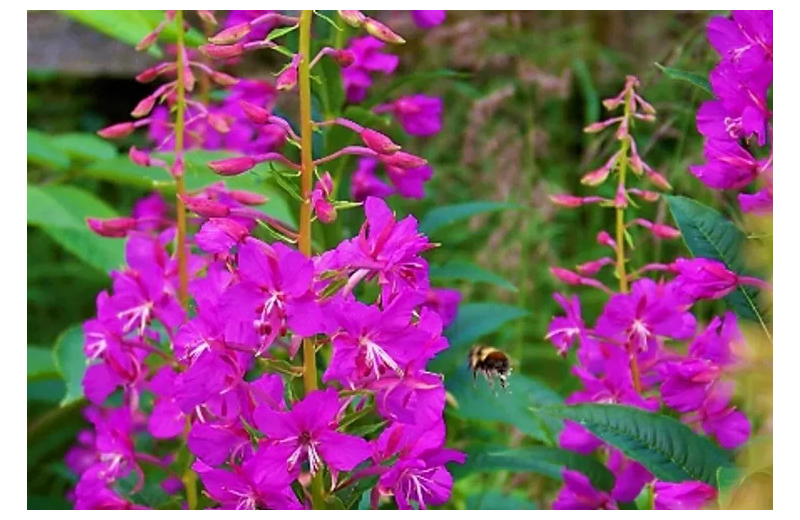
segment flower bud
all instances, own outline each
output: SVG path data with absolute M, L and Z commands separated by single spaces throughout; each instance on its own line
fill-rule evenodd
M 252 157 L 246 156 L 242 156 L 240 157 L 233 157 L 209 162 L 208 165 L 215 173 L 225 176 L 231 176 L 243 173 L 251 169 L 256 165 L 256 161 Z
M 672 190 L 672 187 L 663 175 L 651 169 L 646 165 L 644 165 L 646 171 L 648 176 L 649 180 L 658 187 L 665 190 Z
M 136 118 L 140 118 L 145 116 L 149 114 L 152 110 L 155 104 L 157 96 L 151 95 L 146 97 L 139 102 L 131 113 L 132 116 Z
M 194 197 L 184 194 L 178 195 L 185 205 L 187 209 L 200 216 L 205 218 L 226 217 L 230 211 L 229 207 L 215 200 L 202 197 Z
M 267 123 L 271 115 L 270 111 L 266 109 L 244 100 L 240 100 L 239 104 L 247 118 L 252 122 L 256 124 L 263 124 Z
M 205 55 L 212 58 L 221 59 L 227 59 L 237 57 L 244 53 L 244 47 L 242 43 L 237 43 L 232 45 L 226 45 L 204 44 L 199 47 L 200 51 Z
M 329 172 L 325 172 L 318 181 L 317 185 L 321 190 L 326 197 L 330 197 L 333 191 L 333 185 L 332 178 Z
M 335 221 L 337 214 L 336 208 L 328 201 L 322 198 L 315 198 L 317 199 L 312 201 L 314 212 L 318 219 L 323 223 L 327 224 Z
M 220 115 L 212 113 L 208 113 L 207 118 L 208 124 L 218 132 L 224 134 L 229 133 L 231 129 L 227 118 Z
M 585 127 L 583 131 L 586 133 L 596 133 L 617 122 L 621 121 L 623 117 L 615 117 L 607 120 L 593 123 Z
M 581 277 L 577 274 L 569 270 L 557 267 L 551 267 L 550 270 L 551 274 L 558 280 L 569 285 L 579 285 L 581 282 Z
M 360 11 L 356 10 L 339 10 L 338 12 L 344 22 L 353 27 L 358 28 L 362 26 L 367 19 L 365 15 Z
M 153 31 L 140 40 L 135 47 L 135 50 L 139 51 L 143 51 L 148 49 L 157 40 L 160 31 Z
M 549 196 L 550 200 L 555 204 L 559 206 L 570 208 L 574 208 L 579 207 L 583 205 L 583 199 L 580 197 L 568 194 L 556 194 Z
M 221 31 L 215 35 L 209 38 L 209 40 L 212 44 L 223 45 L 227 45 L 237 43 L 248 34 L 252 31 L 252 27 L 249 21 L 232 26 Z
M 674 239 L 678 238 L 682 235 L 679 230 L 670 226 L 665 225 L 661 224 L 653 224 L 650 230 L 654 235 L 660 238 L 669 239 Z
M 138 149 L 136 147 L 132 146 L 129 151 L 129 157 L 133 163 L 137 165 L 146 167 L 151 165 L 151 161 L 150 157 L 148 153 Z
M 135 127 L 134 122 L 123 122 L 125 123 L 120 123 L 109 126 L 102 129 L 97 132 L 98 135 L 104 138 L 111 139 L 124 137 L 130 135 L 134 131 Z
M 653 116 L 657 113 L 655 108 L 638 94 L 635 94 L 635 99 L 639 104 L 644 112 L 648 115 Z M 654 120 L 655 118 L 651 119 Z
M 283 90 L 288 91 L 294 88 L 298 80 L 298 70 L 300 55 L 296 54 L 287 68 L 277 76 L 275 85 L 278 90 Z
M 613 203 L 614 207 L 620 209 L 627 208 L 628 202 L 627 195 L 623 185 L 620 184 L 615 195 Z
M 406 41 L 400 36 L 395 33 L 385 25 L 371 18 L 366 18 L 364 25 L 365 30 L 374 37 L 386 43 L 395 44 L 402 44 Z
M 216 83 L 221 86 L 231 86 L 236 85 L 239 81 L 239 79 L 228 74 L 217 71 L 213 71 L 211 75 L 211 79 Z
M 581 264 L 575 267 L 578 273 L 583 276 L 593 276 L 603 267 L 614 263 L 613 259 L 609 257 L 604 257 L 599 259 Z
M 648 202 L 655 202 L 659 199 L 660 195 L 659 193 L 648 190 L 643 190 L 635 188 L 632 188 L 628 190 L 629 193 L 637 196 Z
M 617 129 L 615 133 L 615 137 L 619 140 L 623 140 L 629 136 L 629 128 L 628 119 L 624 118 L 621 122 Z
M 261 194 L 253 192 L 241 190 L 233 190 L 228 193 L 233 199 L 242 204 L 251 206 L 255 206 L 263 204 L 267 202 L 268 198 Z
M 380 154 L 385 154 L 389 155 L 400 150 L 402 148 L 396 144 L 387 136 L 374 130 L 365 127 L 360 133 L 360 136 L 363 142 L 372 150 Z
M 213 26 L 219 25 L 212 11 L 208 10 L 197 10 L 198 16 L 205 22 Z
M 126 236 L 128 232 L 135 228 L 137 222 L 136 219 L 128 217 L 119 217 L 115 218 L 103 219 L 91 218 L 87 218 L 86 221 L 89 228 L 95 233 L 101 236 L 106 237 L 120 238 Z
M 175 67 L 175 63 L 164 62 L 149 68 L 143 71 L 135 77 L 136 81 L 143 83 L 147 83 L 153 81 L 158 75 L 163 73 Z
M 170 169 L 170 174 L 175 178 L 182 177 L 185 172 L 185 164 L 182 153 L 176 158 L 174 163 Z
M 344 68 L 348 67 L 354 63 L 356 57 L 354 52 L 348 49 L 338 49 L 331 56 L 336 62 L 340 67 Z
M 378 157 L 388 166 L 394 166 L 403 169 L 409 169 L 418 168 L 427 164 L 426 160 L 422 158 L 402 151 L 399 151 L 389 155 L 382 154 Z
M 612 237 L 605 231 L 600 231 L 596 238 L 597 243 L 601 245 L 605 245 L 614 249 L 616 248 L 616 243 Z

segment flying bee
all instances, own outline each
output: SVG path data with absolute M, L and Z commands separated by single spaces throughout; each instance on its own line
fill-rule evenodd
M 482 372 L 491 386 L 493 385 L 494 377 L 497 376 L 500 382 L 501 387 L 505 390 L 507 386 L 507 378 L 511 371 L 510 361 L 508 357 L 505 353 L 494 347 L 477 345 L 471 348 L 469 352 L 469 366 L 473 373 L 473 378 L 476 379 L 478 372 Z

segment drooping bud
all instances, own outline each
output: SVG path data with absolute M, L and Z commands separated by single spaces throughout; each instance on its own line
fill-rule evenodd
M 191 92 L 193 90 L 195 83 L 195 77 L 192 71 L 189 61 L 185 46 L 182 49 L 183 81 L 184 88 L 187 92 Z
M 644 164 L 643 166 L 647 174 L 649 180 L 658 187 L 664 190 L 672 190 L 672 187 L 663 175 L 651 169 L 648 165 Z
M 366 18 L 364 25 L 365 30 L 374 37 L 386 43 L 395 44 L 402 44 L 406 42 L 402 37 L 395 33 L 385 25 L 371 18 Z
M 154 80 L 157 76 L 167 71 L 175 68 L 175 62 L 164 62 L 158 64 L 143 71 L 135 77 L 136 81 L 143 83 L 147 83 Z
M 680 237 L 681 235 L 680 231 L 670 226 L 651 222 L 642 218 L 638 218 L 632 221 L 633 224 L 637 224 L 650 230 L 653 235 L 660 238 L 669 239 L 674 239 Z
M 348 67 L 354 63 L 356 57 L 354 52 L 348 49 L 337 49 L 331 56 L 336 62 L 340 67 L 344 68 Z
M 287 91 L 293 89 L 298 80 L 298 70 L 300 58 L 300 54 L 295 54 L 289 66 L 282 72 L 277 77 L 275 85 L 277 89 Z
M 378 153 L 389 155 L 398 151 L 402 148 L 396 144 L 386 135 L 368 128 L 365 128 L 359 133 L 362 140 L 369 148 Z
M 127 236 L 128 232 L 134 229 L 137 223 L 136 219 L 128 217 L 118 217 L 106 219 L 87 218 L 86 221 L 89 228 L 95 233 L 101 236 L 106 237 L 119 238 Z
M 338 12 L 344 22 L 353 27 L 358 28 L 362 26 L 367 19 L 365 15 L 360 11 L 356 10 L 339 10 Z
M 618 188 L 613 201 L 613 206 L 618 209 L 623 209 L 628 207 L 628 201 L 626 191 L 623 185 L 619 183 Z
M 586 133 L 595 133 L 599 132 L 609 126 L 622 120 L 622 116 L 619 116 L 602 121 L 593 123 L 585 127 L 583 130 Z
M 139 41 L 135 47 L 135 50 L 139 51 L 143 51 L 149 48 L 155 43 L 159 36 L 160 30 L 156 30 L 148 34 Z
M 129 157 L 134 164 L 147 167 L 151 165 L 151 160 L 149 154 L 132 146 L 129 151 Z
M 170 169 L 170 174 L 175 178 L 182 177 L 185 172 L 185 165 L 184 158 L 181 152 L 176 158 L 174 163 Z
M 233 199 L 242 204 L 251 206 L 255 206 L 263 204 L 267 202 L 268 198 L 261 194 L 253 192 L 241 190 L 233 190 L 228 193 Z
M 317 185 L 322 191 L 326 197 L 330 197 L 333 191 L 333 183 L 332 178 L 329 172 L 325 172 L 320 178 Z
M 155 104 L 157 97 L 156 95 L 151 95 L 146 97 L 139 102 L 131 113 L 132 116 L 136 118 L 140 118 L 145 116 L 149 114 L 152 110 Z
M 197 10 L 198 16 L 205 22 L 213 26 L 219 25 L 212 11 L 208 10 Z
M 619 140 L 623 140 L 629 136 L 629 128 L 628 119 L 624 118 L 621 122 L 617 129 L 615 133 L 615 137 Z
M 335 221 L 337 214 L 336 208 L 328 201 L 322 197 L 316 196 L 312 192 L 312 205 L 315 214 L 320 221 L 327 224 Z
M 211 75 L 211 79 L 216 83 L 221 86 L 231 86 L 236 85 L 239 81 L 239 79 L 228 74 L 221 72 L 217 71 L 213 71 Z
M 209 162 L 208 165 L 215 173 L 225 176 L 234 176 L 245 172 L 251 169 L 256 165 L 256 161 L 252 157 L 246 156 L 242 156 L 240 157 L 233 157 Z
M 609 257 L 603 257 L 596 260 L 590 261 L 576 266 L 576 269 L 579 274 L 583 276 L 594 276 L 603 266 L 614 264 L 614 260 Z
M 221 115 L 209 112 L 207 116 L 207 120 L 210 126 L 220 133 L 224 134 L 229 133 L 231 129 L 227 118 Z
M 581 282 L 581 276 L 569 270 L 557 267 L 551 267 L 550 270 L 551 274 L 558 280 L 569 285 L 579 285 Z
M 178 195 L 184 203 L 187 209 L 200 216 L 207 218 L 224 217 L 228 216 L 230 209 L 229 207 L 215 200 L 203 197 L 194 197 L 184 194 Z
M 616 249 L 616 243 L 612 237 L 605 231 L 600 231 L 596 238 L 597 243 L 601 245 L 605 245 L 612 248 L 612 249 Z
M 655 108 L 638 94 L 634 94 L 636 100 L 642 108 L 645 113 L 649 115 L 654 115 L 657 113 Z
M 393 166 L 404 169 L 409 169 L 418 168 L 427 164 L 426 160 L 422 158 L 402 151 L 398 151 L 390 155 L 383 154 L 378 157 L 388 166 Z
M 583 205 L 583 199 L 577 196 L 568 194 L 556 194 L 552 195 L 549 195 L 549 199 L 555 204 L 559 206 L 570 208 L 574 208 L 579 207 Z
M 134 131 L 135 127 L 134 122 L 123 122 L 125 123 L 120 123 L 109 126 L 102 129 L 97 132 L 98 135 L 104 138 L 111 139 L 124 137 L 130 135 Z
M 209 40 L 212 44 L 223 45 L 227 45 L 237 43 L 248 34 L 252 31 L 252 27 L 249 21 L 232 26 L 221 31 L 215 35 L 209 38 Z
M 659 199 L 660 195 L 659 193 L 648 190 L 643 190 L 636 188 L 631 188 L 627 190 L 629 193 L 637 196 L 648 202 L 655 202 Z
M 239 104 L 248 119 L 255 124 L 266 124 L 272 114 L 266 109 L 244 100 L 240 100 Z
M 200 51 L 205 55 L 212 58 L 221 59 L 227 59 L 237 57 L 244 53 L 244 45 L 241 43 L 237 43 L 232 45 L 226 45 L 204 44 L 199 47 Z
M 616 165 L 620 152 L 613 154 L 605 164 L 599 168 L 584 175 L 581 179 L 582 184 L 590 186 L 597 186 L 603 183 L 608 177 L 611 171 Z

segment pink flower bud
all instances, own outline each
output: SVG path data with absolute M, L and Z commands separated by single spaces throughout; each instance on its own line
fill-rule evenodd
M 619 95 L 613 98 L 609 98 L 602 101 L 602 103 L 607 110 L 612 110 L 616 108 L 623 102 L 624 98 L 624 92 Z
M 340 67 L 344 68 L 348 67 L 354 63 L 356 57 L 354 52 L 348 49 L 339 49 L 334 52 L 331 57 L 333 58 Z
M 332 178 L 329 172 L 325 172 L 318 181 L 317 186 L 322 192 L 326 197 L 330 197 L 333 191 L 333 185 Z
M 365 127 L 360 133 L 361 139 L 370 149 L 380 154 L 392 154 L 402 148 L 396 144 L 387 136 L 374 130 Z
M 628 190 L 629 193 L 637 196 L 648 202 L 655 202 L 659 199 L 660 195 L 659 193 L 647 190 L 643 190 L 635 188 L 632 188 Z
M 571 208 L 579 207 L 583 205 L 583 199 L 580 197 L 568 194 L 557 194 L 549 196 L 550 200 L 555 204 L 559 206 Z
M 626 208 L 628 205 L 628 201 L 626 192 L 623 185 L 621 183 L 618 187 L 613 203 L 614 207 L 620 209 Z
M 223 45 L 233 44 L 239 41 L 252 31 L 252 25 L 248 22 L 244 22 L 225 29 L 208 39 L 212 44 Z
M 210 126 L 220 133 L 224 134 L 229 133 L 231 129 L 227 118 L 219 114 L 209 113 L 207 116 L 207 120 Z
M 665 225 L 661 224 L 653 224 L 650 230 L 654 235 L 660 238 L 669 239 L 674 239 L 678 238 L 682 235 L 679 230 L 670 226 Z
M 652 116 L 657 113 L 654 107 L 640 96 L 639 94 L 635 94 L 635 99 L 639 104 L 642 108 L 645 113 Z M 654 120 L 655 118 L 651 119 Z
M 238 243 L 243 241 L 249 234 L 248 228 L 235 220 L 227 218 L 214 218 L 213 221 L 214 225 Z
M 569 270 L 557 267 L 551 267 L 550 270 L 551 274 L 558 280 L 569 285 L 579 285 L 581 282 L 581 277 L 577 274 Z
M 264 204 L 268 201 L 267 197 L 258 193 L 241 190 L 233 190 L 228 193 L 233 199 L 242 204 L 253 206 Z
M 101 236 L 118 238 L 127 236 L 128 232 L 135 228 L 137 222 L 136 219 L 128 217 L 118 217 L 116 218 L 103 219 L 91 218 L 87 218 L 86 221 L 89 228 L 95 233 Z
M 597 243 L 601 245 L 605 245 L 614 249 L 616 248 L 616 243 L 612 237 L 605 231 L 600 231 L 596 238 Z
M 159 35 L 160 30 L 156 30 L 148 34 L 143 38 L 139 41 L 135 47 L 135 50 L 139 51 L 143 51 L 148 49 L 157 39 Z
M 219 25 L 213 13 L 209 10 L 197 10 L 198 16 L 205 22 L 213 26 Z
M 270 111 L 266 110 L 266 109 L 244 100 L 240 100 L 239 104 L 248 119 L 255 124 L 263 124 L 267 123 L 271 115 Z
M 179 195 L 179 196 L 184 203 L 187 209 L 200 216 L 205 218 L 226 217 L 230 211 L 229 207 L 215 200 L 202 197 L 193 197 L 185 194 Z
M 255 166 L 256 162 L 252 157 L 246 156 L 242 156 L 240 157 L 233 157 L 209 162 L 208 165 L 215 173 L 225 176 L 231 176 L 243 173 L 251 169 Z
M 386 43 L 395 44 L 402 44 L 406 41 L 400 36 L 395 33 L 385 25 L 371 18 L 366 18 L 364 25 L 365 30 L 374 37 Z
M 335 221 L 337 214 L 336 208 L 328 201 L 322 198 L 317 198 L 316 200 L 312 201 L 314 212 L 318 219 L 323 223 L 327 224 Z
M 342 19 L 349 25 L 353 27 L 358 28 L 362 26 L 367 19 L 365 15 L 360 11 L 356 10 L 339 10 L 338 12 Z
M 604 257 L 599 259 L 581 264 L 575 267 L 578 273 L 583 276 L 593 276 L 603 267 L 614 263 L 613 259 L 609 257 Z
M 150 157 L 148 153 L 138 149 L 136 147 L 132 146 L 129 151 L 129 157 L 133 163 L 137 165 L 146 167 L 151 165 L 151 161 Z
M 174 163 L 170 169 L 170 174 L 175 178 L 182 177 L 185 172 L 185 163 L 182 154 L 176 158 Z
M 136 81 L 143 83 L 147 83 L 154 80 L 158 75 L 163 73 L 168 70 L 175 68 L 174 63 L 169 63 L 165 62 L 149 68 L 143 71 L 135 77 Z
M 663 175 L 651 169 L 645 163 L 644 167 L 650 181 L 658 187 L 665 190 L 672 190 L 672 187 Z
M 239 81 L 239 79 L 225 73 L 214 71 L 211 75 L 211 79 L 216 83 L 221 86 L 231 86 L 236 85 Z
M 283 90 L 287 91 L 293 89 L 298 80 L 298 70 L 300 55 L 296 54 L 287 68 L 277 76 L 275 85 L 278 90 Z
M 242 43 L 237 43 L 232 45 L 223 45 L 205 44 L 200 46 L 199 49 L 203 54 L 212 58 L 221 59 L 227 59 L 237 57 L 244 53 L 244 47 Z
M 586 133 L 596 133 L 617 122 L 621 121 L 623 117 L 615 117 L 607 120 L 593 123 L 585 127 L 583 131 Z
M 149 114 L 152 110 L 156 102 L 157 96 L 151 95 L 146 97 L 139 102 L 131 113 L 132 116 L 136 118 L 140 118 L 145 116 Z
M 629 132 L 628 119 L 623 119 L 615 133 L 615 137 L 619 140 L 625 139 L 629 136 Z
M 120 123 L 109 126 L 102 129 L 97 132 L 98 135 L 104 138 L 111 139 L 124 137 L 130 135 L 134 131 L 135 127 L 134 122 L 123 122 L 125 123 Z
M 409 169 L 418 168 L 423 166 L 428 163 L 425 159 L 402 151 L 399 151 L 389 155 L 382 154 L 378 156 L 385 165 L 397 167 L 403 169 Z

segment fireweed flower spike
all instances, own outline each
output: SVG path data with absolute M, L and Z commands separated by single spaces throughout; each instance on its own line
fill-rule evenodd
M 382 164 L 399 193 L 418 197 L 431 172 L 424 159 L 403 150 L 383 133 L 346 120 L 312 122 L 309 64 L 300 59 L 310 48 L 312 10 L 301 12 L 299 48 L 277 85 L 232 77 L 195 58 L 183 45 L 180 28 L 175 58 L 139 74 L 141 81 L 165 81 L 135 112 L 141 119 L 108 127 L 100 135 L 121 138 L 147 126 L 154 150 L 131 148 L 129 158 L 140 166 L 166 168 L 174 178 L 178 196 L 169 202 L 156 193 L 136 203 L 131 216 L 86 220 L 91 230 L 109 239 L 125 239 L 125 265 L 111 273 L 112 287 L 97 296 L 97 314 L 83 324 L 87 367 L 82 384 L 90 405 L 84 412 L 93 429 L 82 432 L 66 460 L 79 478 L 71 496 L 78 508 L 138 509 L 134 496 L 146 486 L 156 485 L 183 507 L 197 509 L 200 492 L 215 509 L 320 509 L 338 490 L 369 476 L 379 476 L 370 496 L 376 508 L 381 497 L 393 497 L 400 509 L 444 504 L 454 483 L 445 463 L 465 461 L 465 455 L 446 448 L 443 416 L 446 394 L 442 375 L 429 371 L 427 364 L 449 345 L 441 330 L 455 317 L 460 296 L 455 290 L 431 289 L 425 252 L 435 246 L 419 231 L 415 217 L 398 218 L 380 198 L 394 190 L 374 177 L 373 169 Z M 192 170 L 184 151 L 191 148 L 224 149 L 233 155 L 209 164 L 222 178 L 248 174 L 258 163 L 277 163 L 286 177 L 301 177 L 299 231 L 262 211 L 263 194 L 229 189 L 223 181 L 186 192 L 183 175 Z M 337 210 L 361 205 L 335 199 L 334 178 L 318 166 L 346 155 L 359 155 L 364 172 L 355 174 L 350 185 L 364 202 L 365 222 L 356 236 L 311 255 L 311 220 L 332 221 Z M 204 52 L 226 59 L 278 45 L 252 37 L 270 26 L 295 26 L 295 19 L 266 12 L 232 12 Z M 331 124 L 343 125 L 359 136 L 366 146 L 348 146 L 316 161 L 311 154 L 311 132 Z M 301 115 L 297 130 L 272 111 L 281 88 L 291 85 L 300 95 Z M 383 430 L 370 440 L 344 429 L 352 415 L 370 413 Z M 228 91 L 222 102 L 205 101 L 193 91 L 207 79 Z M 302 148 L 300 165 L 278 152 L 287 140 Z M 390 29 L 353 14 L 355 22 L 391 40 Z M 315 357 L 330 354 L 320 390 Z M 174 150 L 175 162 L 166 163 L 151 152 Z M 302 396 L 287 381 L 303 377 Z M 351 65 L 369 69 L 370 60 L 360 56 Z M 120 492 L 124 478 L 133 481 L 132 493 Z M 169 13 L 183 29 L 183 11 Z M 157 466 L 166 476 L 153 477 L 148 467 Z M 273 359 L 278 350 L 286 350 L 288 361 Z M 210 24 L 214 15 L 207 11 L 200 16 Z M 274 241 L 263 240 L 265 227 Z

